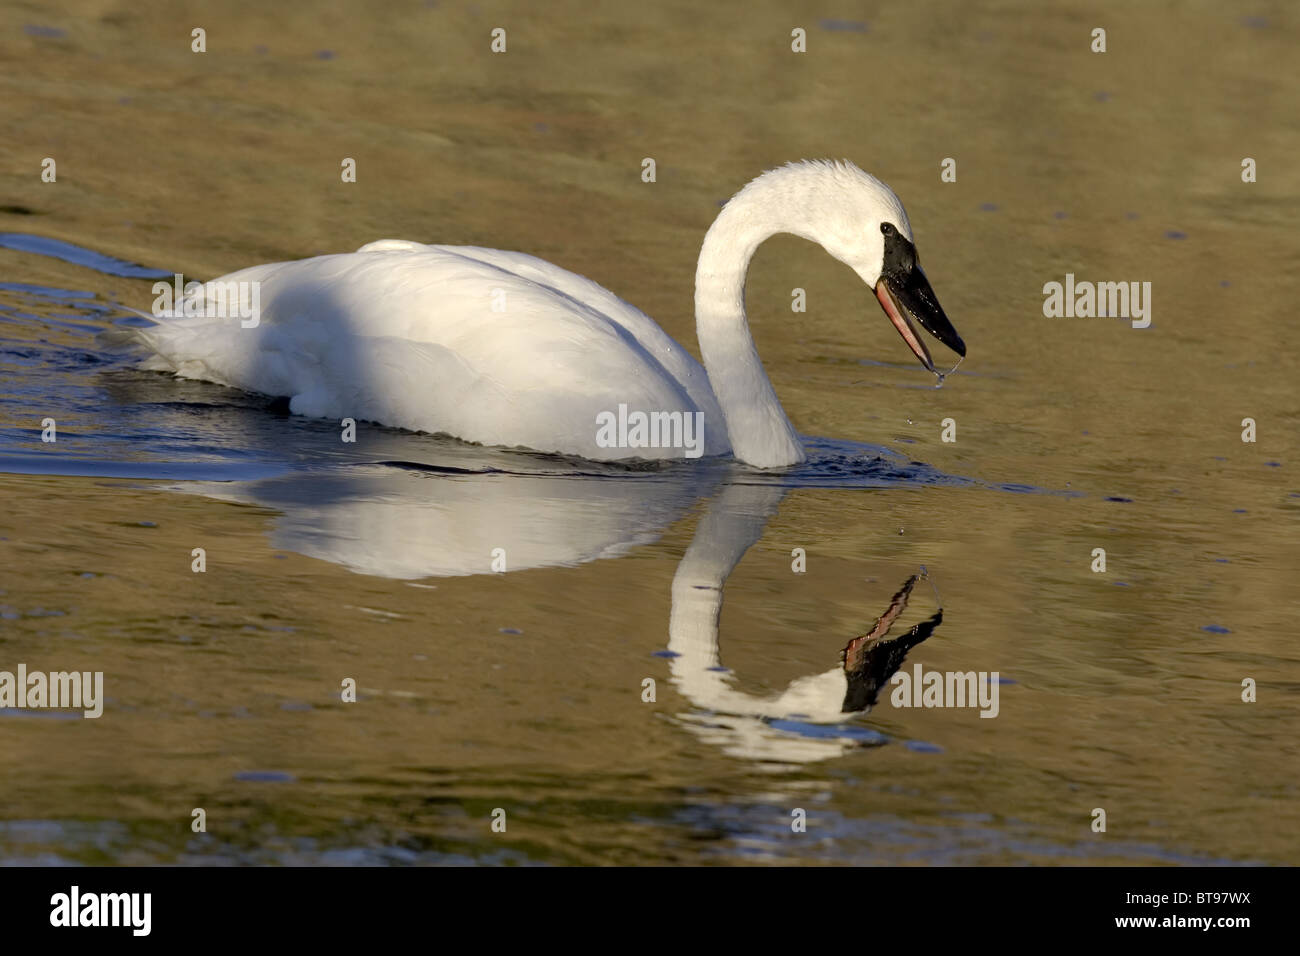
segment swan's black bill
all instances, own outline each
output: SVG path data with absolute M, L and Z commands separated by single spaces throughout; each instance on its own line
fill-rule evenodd
M 883 309 L 908 346 L 930 372 L 936 371 L 927 347 L 917 334 L 911 320 L 915 319 L 925 330 L 962 358 L 966 353 L 965 344 L 948 319 L 926 277 L 918 264 L 914 245 L 891 227 L 888 232 L 881 226 L 886 239 L 883 267 L 875 291 Z

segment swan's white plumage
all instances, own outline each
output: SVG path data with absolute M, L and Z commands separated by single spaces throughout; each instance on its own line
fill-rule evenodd
M 609 449 L 596 446 L 596 414 L 619 407 L 704 412 L 707 455 L 729 451 L 721 414 L 703 368 L 648 317 L 591 281 L 527 254 L 382 239 L 354 253 L 252 267 L 214 281 L 260 283 L 261 313 L 258 326 L 246 329 L 230 318 L 171 318 L 139 334 L 157 354 L 148 366 L 257 392 L 291 397 L 291 411 L 308 416 L 372 421 L 413 430 L 446 433 L 483 444 L 526 447 L 603 459 L 660 454 L 681 457 L 681 449 Z
M 802 461 L 802 444 L 775 396 L 754 350 L 745 315 L 742 291 L 748 262 L 760 241 L 779 231 L 816 240 L 874 286 L 884 250 L 877 224 L 889 217 L 911 236 L 901 204 L 887 186 L 849 163 L 810 162 L 789 165 L 757 177 L 726 205 L 706 237 L 696 276 L 697 329 L 708 372 L 650 318 L 596 283 L 529 254 L 381 239 L 350 253 L 251 267 L 208 283 L 258 282 L 261 308 L 258 326 L 245 329 L 235 318 L 173 317 L 132 334 L 154 352 L 146 367 L 291 399 L 291 411 L 309 416 L 366 420 L 412 430 L 447 434 L 486 445 L 518 446 L 597 459 L 683 456 L 682 448 L 608 448 L 597 445 L 597 416 L 625 404 L 631 411 L 704 413 L 704 455 L 727 453 L 764 468 Z

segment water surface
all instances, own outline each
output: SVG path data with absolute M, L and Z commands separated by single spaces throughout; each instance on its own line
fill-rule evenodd
M 766 3 L 738 18 L 721 9 L 398 5 L 387 16 L 236 4 L 206 18 L 211 53 L 188 52 L 189 12 L 75 4 L 0 12 L 5 62 L 0 268 L 0 668 L 104 670 L 107 700 L 101 720 L 1 710 L 0 857 L 10 862 L 529 863 L 1294 863 L 1300 663 L 1293 643 L 1300 513 L 1293 321 L 1299 192 L 1295 14 L 1266 3 L 1248 18 L 1215 4 L 1111 6 L 1094 15 L 1009 4 L 886 7 L 809 22 L 809 54 L 787 53 L 793 13 Z M 253 263 L 348 250 L 382 236 L 520 248 L 592 277 L 646 310 L 694 353 L 691 284 L 698 245 L 720 201 L 765 167 L 819 155 L 847 156 L 888 181 L 906 201 L 926 271 L 971 354 L 941 390 L 917 367 L 856 278 L 806 242 L 778 236 L 757 253 L 747 293 L 755 339 L 788 413 L 809 442 L 809 463 L 777 476 L 716 460 L 652 467 L 597 465 L 366 426 L 346 445 L 336 423 L 297 418 L 269 398 L 142 371 L 94 337 L 149 307 L 154 276 L 209 278 Z M 1000 712 L 877 707 L 834 724 L 733 713 L 828 669 L 922 567 L 901 630 L 943 614 L 905 666 L 999 672 Z M 1043 318 L 1041 287 L 1064 276 L 1153 282 L 1154 324 Z M 1110 53 L 1086 52 L 1093 17 L 1109 29 Z M 485 37 L 503 22 L 511 52 L 493 59 Z M 39 158 L 58 158 L 58 183 L 39 182 Z M 358 183 L 338 182 L 343 156 L 358 159 Z M 958 158 L 958 183 L 938 181 L 943 156 Z M 1260 160 L 1259 183 L 1239 181 L 1245 155 Z M 658 159 L 658 182 L 640 182 L 644 156 Z M 791 289 L 806 289 L 808 313 L 790 312 Z M 207 834 L 190 832 L 193 808 L 207 810 Z M 808 833 L 791 832 L 792 810 L 808 812 Z M 1107 809 L 1107 833 L 1089 829 L 1095 807 Z M 1258 702 L 1241 702 L 1243 679 L 1258 681 Z M 489 828 L 496 807 L 508 811 L 507 833 Z M 43 419 L 56 419 L 58 442 L 41 441 Z M 1260 440 L 1239 439 L 1249 415 Z

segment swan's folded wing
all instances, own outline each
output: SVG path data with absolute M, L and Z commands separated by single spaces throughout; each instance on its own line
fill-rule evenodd
M 256 283 L 260 305 L 259 321 L 247 327 L 231 318 L 169 318 L 137 334 L 165 367 L 181 375 L 290 398 L 293 410 L 321 417 L 350 417 L 415 430 L 447 433 L 475 443 L 520 446 L 597 458 L 626 456 L 597 446 L 597 415 L 625 405 L 649 411 L 703 411 L 713 427 L 705 435 L 705 454 L 727 451 L 725 428 L 627 326 L 557 288 L 443 247 L 417 247 L 392 241 L 380 251 L 330 256 L 254 267 L 213 281 Z M 689 368 L 693 361 L 675 345 L 671 365 Z
M 540 258 L 523 253 L 471 246 L 423 245 L 405 240 L 380 240 L 363 246 L 359 252 L 406 252 L 426 250 L 457 256 L 515 276 L 549 290 L 614 323 L 624 330 L 676 380 L 683 386 L 695 407 L 705 413 L 707 419 L 721 421 L 721 414 L 704 369 L 695 358 L 646 314 L 596 282 Z

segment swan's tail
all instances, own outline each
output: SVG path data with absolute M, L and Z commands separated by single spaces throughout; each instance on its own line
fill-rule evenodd
M 156 323 L 146 327 L 118 327 L 100 332 L 96 337 L 96 343 L 99 348 L 110 353 L 128 353 L 147 352 L 139 367 L 145 370 L 175 371 L 175 365 L 163 357 L 163 343 L 166 338 L 166 326 L 159 324 L 153 315 L 123 305 L 123 310 Z

